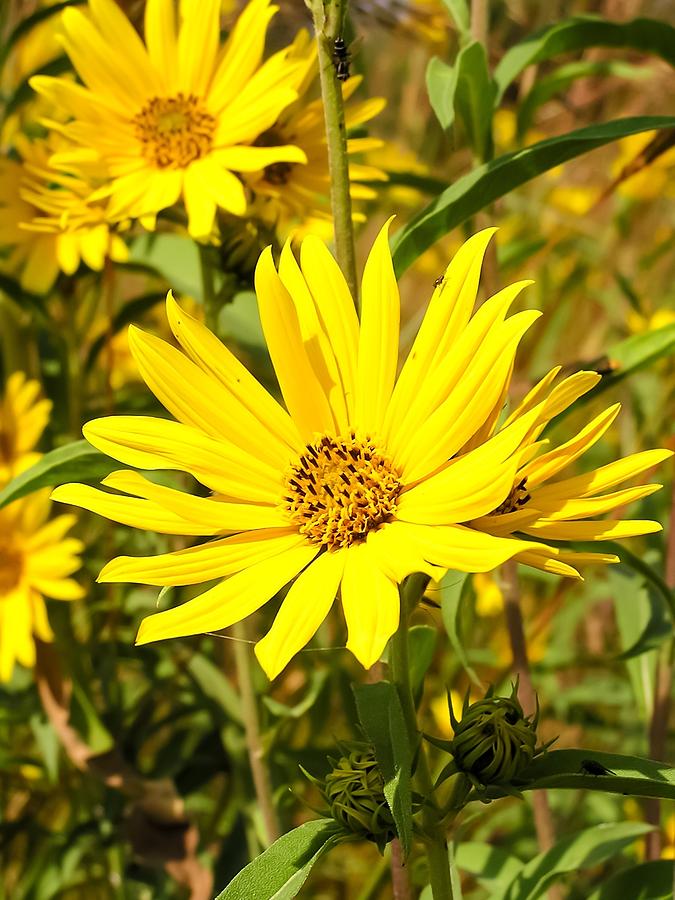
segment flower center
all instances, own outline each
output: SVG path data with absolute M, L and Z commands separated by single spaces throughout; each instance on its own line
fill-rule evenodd
M 390 462 L 369 439 L 359 440 L 353 434 L 344 440 L 325 436 L 315 443 L 307 446 L 306 451 L 291 469 L 286 480 L 286 507 L 293 521 L 310 540 L 331 550 L 346 547 L 365 538 L 369 531 L 390 520 L 396 512 L 396 501 L 401 488 L 398 474 Z
M 23 566 L 23 558 L 20 552 L 10 545 L 4 544 L 0 546 L 0 597 L 4 594 L 8 594 L 19 582 L 21 578 Z
M 192 94 L 185 95 L 180 91 L 175 97 L 153 97 L 132 120 L 135 127 L 136 136 L 143 146 L 143 156 L 159 168 L 181 168 L 207 154 L 211 149 L 216 126 L 216 119 L 208 113 L 199 98 Z
M 517 511 L 523 507 L 531 498 L 526 486 L 527 479 L 523 478 L 519 483 L 514 486 L 506 499 L 489 515 L 502 515 Z
M 269 184 L 275 186 L 284 186 L 289 180 L 292 172 L 296 164 L 287 162 L 276 162 L 265 167 L 263 171 L 263 180 Z M 273 147 L 293 143 L 295 139 L 276 128 L 272 128 L 261 134 L 254 142 L 254 146 L 265 147 Z

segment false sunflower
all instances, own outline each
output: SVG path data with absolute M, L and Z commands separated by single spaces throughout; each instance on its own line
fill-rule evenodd
M 84 84 L 79 86 L 66 79 L 40 76 L 31 79 L 32 86 L 73 117 L 73 121 L 59 129 L 80 148 L 55 155 L 54 164 L 62 168 L 79 167 L 97 158 L 108 169 L 109 183 L 96 195 L 110 198 L 107 214 L 112 221 L 143 217 L 145 225 L 158 212 L 184 199 L 191 236 L 204 237 L 211 232 L 217 207 L 242 216 L 247 206 L 244 186 L 235 173 L 255 171 L 275 163 L 303 163 L 306 155 L 296 146 L 252 147 L 257 137 L 273 124 L 281 110 L 296 99 L 296 65 L 288 63 L 286 49 L 261 64 L 267 26 L 276 9 L 268 0 L 250 0 L 225 44 L 220 45 L 220 0 L 206 0 L 181 4 L 181 21 L 177 28 L 173 3 L 163 0 L 147 0 L 143 41 L 113 0 L 89 0 L 86 12 L 71 7 L 63 12 L 64 47 Z
M 50 154 L 49 145 L 44 141 L 31 142 L 23 136 L 16 136 L 16 146 L 22 157 L 21 161 L 8 158 L 0 160 L 0 245 L 8 248 L 8 255 L 2 262 L 3 268 L 18 277 L 23 289 L 42 295 L 51 289 L 60 271 L 67 275 L 74 275 L 82 261 L 91 269 L 101 271 L 106 255 L 116 261 L 125 261 L 129 253 L 121 237 L 110 229 L 102 204 L 90 201 L 91 187 L 88 181 L 80 177 L 54 170 L 48 164 Z
M 569 470 L 605 433 L 619 413 L 620 404 L 614 404 L 594 418 L 569 440 L 552 448 L 540 437 L 549 422 L 595 386 L 601 377 L 597 372 L 580 371 L 554 384 L 561 367 L 555 367 L 534 387 L 504 423 L 506 431 L 537 407 L 540 413 L 523 437 L 518 453 L 521 459 L 509 496 L 489 514 L 473 520 L 470 526 L 494 536 L 509 537 L 514 534 L 538 544 L 517 555 L 517 560 L 538 569 L 566 576 L 581 577 L 575 566 L 590 563 L 614 563 L 620 561 L 616 555 L 603 552 L 581 552 L 560 548 L 552 555 L 541 541 L 568 542 L 599 542 L 661 531 L 659 523 L 650 520 L 622 519 L 602 520 L 597 517 L 648 496 L 660 488 L 661 484 L 646 484 L 614 490 L 617 486 L 638 476 L 672 456 L 672 450 L 654 449 L 633 454 L 582 474 L 571 474 Z
M 48 422 L 52 404 L 49 400 L 39 398 L 40 386 L 37 381 L 26 379 L 24 373 L 18 371 L 11 374 L 7 380 L 4 396 L 0 397 L 0 487 L 4 486 L 17 472 L 20 468 L 30 465 L 37 460 L 39 455 L 33 452 Z
M 81 567 L 79 556 L 83 548 L 81 541 L 65 536 L 74 522 L 74 515 L 62 515 L 48 521 L 51 506 L 48 492 L 41 491 L 16 501 L 0 510 L 0 681 L 9 681 L 16 661 L 30 668 L 35 662 L 35 636 L 46 643 L 54 639 L 48 620 L 44 597 L 62 600 L 80 599 L 85 592 L 70 576 Z
M 331 222 L 330 197 L 330 177 L 322 98 L 310 99 L 318 90 L 317 45 L 303 29 L 297 36 L 290 50 L 289 59 L 298 63 L 295 85 L 299 98 L 281 113 L 272 126 L 257 138 L 256 143 L 263 147 L 290 144 L 300 147 L 306 158 L 306 163 L 302 165 L 289 161 L 274 162 L 263 169 L 246 175 L 245 179 L 254 196 L 252 211 L 266 221 L 272 221 L 284 234 L 290 227 L 304 224 L 303 231 L 308 232 L 307 220 L 312 221 L 311 230 L 316 230 L 317 220 Z M 375 198 L 377 192 L 362 182 L 386 180 L 386 175 L 378 168 L 358 162 L 353 158 L 358 154 L 382 148 L 383 143 L 380 139 L 362 136 L 347 138 L 347 152 L 349 156 L 350 194 L 355 201 Z M 386 103 L 385 98 L 371 98 L 355 103 L 351 98 L 363 79 L 359 76 L 352 76 L 343 83 L 342 90 L 345 107 L 345 123 L 348 131 L 366 123 L 383 109 Z
M 292 581 L 269 632 L 256 646 L 257 656 L 270 679 L 311 639 L 339 593 L 348 631 L 347 646 L 366 668 L 376 663 L 399 621 L 398 583 L 410 573 L 422 571 L 438 577 L 447 568 L 476 572 L 492 569 L 530 546 L 522 540 L 492 536 L 460 524 L 491 512 L 509 495 L 521 457 L 513 454 L 541 412 L 540 406 L 459 458 L 454 456 L 482 427 L 507 385 L 519 340 L 540 314 L 533 310 L 505 316 L 526 282 L 509 286 L 484 303 L 472 318 L 482 260 L 492 229 L 474 236 L 458 251 L 434 293 L 412 349 L 397 379 L 399 297 L 385 227 L 376 239 L 363 272 L 361 322 L 343 276 L 325 245 L 314 236 L 303 240 L 299 264 L 286 244 L 277 270 L 269 247 L 258 261 L 255 280 L 262 325 L 286 407 L 279 405 L 209 330 L 167 297 L 168 320 L 182 351 L 132 326 L 128 337 L 144 380 L 176 421 L 138 416 L 106 417 L 86 424 L 84 436 L 101 451 L 139 470 L 173 469 L 189 473 L 212 493 L 202 498 L 156 483 L 129 469 L 112 473 L 102 483 L 120 494 L 71 483 L 55 489 L 53 498 L 83 507 L 125 524 L 167 534 L 213 536 L 213 540 L 165 555 L 111 560 L 98 577 L 105 582 L 129 581 L 153 585 L 195 585 L 218 579 L 214 586 L 179 606 L 149 616 L 141 624 L 137 643 L 220 630 L 250 615 Z

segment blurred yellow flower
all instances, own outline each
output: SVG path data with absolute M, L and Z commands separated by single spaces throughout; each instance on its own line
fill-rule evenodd
M 675 166 L 675 147 L 673 147 L 658 155 L 654 160 L 620 182 L 618 192 L 624 196 L 637 200 L 649 201 L 664 195 L 673 196 L 672 170 Z M 639 156 L 650 144 L 659 133 L 654 131 L 629 136 L 618 142 L 618 154 L 615 159 L 611 171 L 612 178 L 620 178 L 625 170 L 629 170 Z
M 366 668 L 375 664 L 399 622 L 399 582 L 417 570 L 434 577 L 447 568 L 473 572 L 490 570 L 530 546 L 519 540 L 497 538 L 458 524 L 490 511 L 507 498 L 520 458 L 512 456 L 540 412 L 536 409 L 459 459 L 448 460 L 478 432 L 508 383 L 518 343 L 539 314 L 529 310 L 504 319 L 522 284 L 508 287 L 484 303 L 472 319 L 482 260 L 493 229 L 477 234 L 460 249 L 436 288 L 410 354 L 397 380 L 399 300 L 385 225 L 374 243 L 363 273 L 361 323 L 343 276 L 324 244 L 309 236 L 302 244 L 299 265 L 287 243 L 277 271 L 269 247 L 257 262 L 256 287 L 263 330 L 288 412 L 278 405 L 206 328 L 184 313 L 169 294 L 166 311 L 173 331 L 185 353 L 133 327 L 129 339 L 144 380 L 178 422 L 139 416 L 110 417 L 88 422 L 83 431 L 92 445 L 126 464 L 143 469 L 174 469 L 188 472 L 214 493 L 200 498 L 156 484 L 134 471 L 114 472 L 103 484 L 133 496 L 124 497 L 81 485 L 59 486 L 52 496 L 137 527 L 167 533 L 220 536 L 214 541 L 166 555 L 112 560 L 98 577 L 103 581 L 130 581 L 158 585 L 188 585 L 219 579 L 215 586 L 181 605 L 144 619 L 137 643 L 220 630 L 253 613 L 282 588 L 293 581 L 268 634 L 256 645 L 256 655 L 270 678 L 275 677 L 316 632 L 340 591 L 348 632 L 347 647 Z
M 78 167 L 99 159 L 107 168 L 110 182 L 95 195 L 111 198 L 107 213 L 112 221 L 138 217 L 148 226 L 156 213 L 184 199 L 191 236 L 207 237 L 213 228 L 217 207 L 240 216 L 247 211 L 245 188 L 235 173 L 260 170 L 272 164 L 305 162 L 305 154 L 296 146 L 251 146 L 259 135 L 272 126 L 282 110 L 296 99 L 297 65 L 289 63 L 287 50 L 281 51 L 261 65 L 267 24 L 276 10 L 268 0 L 251 0 L 225 43 L 221 46 L 219 29 L 220 1 L 214 0 L 183 4 L 181 21 L 177 29 L 173 4 L 164 0 L 148 0 L 145 12 L 145 44 L 113 0 L 90 0 L 86 12 L 72 7 L 63 12 L 64 46 L 85 86 L 61 78 L 35 77 L 31 82 L 35 89 L 68 111 L 75 119 L 60 130 L 79 147 L 56 155 L 55 164 L 63 168 Z
M 612 488 L 633 478 L 672 456 L 672 451 L 656 449 L 634 454 L 583 474 L 554 480 L 595 444 L 609 428 L 619 412 L 620 404 L 615 404 L 596 417 L 572 438 L 552 449 L 547 449 L 548 442 L 539 440 L 544 429 L 553 418 L 590 390 L 601 378 L 597 373 L 580 371 L 551 387 L 561 368 L 556 366 L 530 392 L 504 423 L 503 428 L 510 428 L 524 416 L 531 416 L 534 409 L 539 412 L 524 436 L 518 452 L 520 462 L 508 497 L 489 514 L 476 519 L 470 524 L 475 528 L 495 536 L 524 535 L 534 540 L 549 540 L 562 542 L 610 540 L 661 531 L 660 523 L 648 520 L 601 520 L 593 518 L 650 495 L 662 486 L 657 484 L 642 485 L 611 492 Z M 610 563 L 619 561 L 615 555 L 604 553 L 585 553 L 563 550 L 552 556 L 541 546 L 517 555 L 519 561 L 536 568 L 562 575 L 581 577 L 574 565 L 588 563 Z M 488 435 L 493 430 L 503 402 L 502 397 L 493 411 L 493 422 L 488 428 Z
M 35 637 L 49 642 L 54 638 L 47 617 L 44 596 L 62 600 L 80 599 L 85 592 L 70 576 L 80 568 L 79 555 L 84 547 L 80 541 L 65 536 L 76 519 L 71 515 L 62 515 L 47 522 L 51 506 L 47 492 L 40 491 L 10 504 L 0 511 L 0 681 L 8 681 L 11 677 L 16 661 L 29 668 L 35 663 Z
M 20 470 L 30 465 L 39 458 L 39 454 L 33 452 L 48 422 L 52 405 L 49 400 L 39 399 L 40 383 L 34 380 L 27 380 L 23 372 L 18 371 L 11 374 L 7 380 L 4 394 L 0 400 L 0 487 L 4 486 Z
M 23 136 L 17 136 L 16 144 L 23 161 L 7 158 L 0 160 L 0 245 L 8 249 L 8 255 L 0 262 L 3 269 L 17 276 L 23 289 L 40 294 L 49 292 L 60 270 L 68 275 L 74 274 L 82 261 L 94 270 L 102 270 L 106 255 L 117 261 L 125 261 L 128 255 L 127 247 L 119 236 L 113 233 L 106 221 L 103 205 L 90 202 L 91 188 L 87 181 L 73 175 L 58 172 L 49 167 L 50 148 L 45 141 L 29 141 Z
M 628 313 L 626 321 L 628 326 L 628 330 L 632 333 L 641 333 L 656 330 L 671 324 L 675 322 L 675 310 L 667 309 L 659 309 L 652 313 L 645 313 L 641 314 L 634 310 L 632 310 Z
M 288 161 L 275 162 L 258 171 L 244 176 L 256 199 L 251 213 L 276 224 L 281 234 L 287 236 L 290 227 L 301 226 L 301 233 L 315 233 L 307 219 L 330 221 L 330 180 L 323 105 L 320 97 L 310 101 L 309 96 L 318 91 L 317 45 L 303 29 L 297 36 L 291 48 L 289 59 L 299 64 L 293 85 L 298 93 L 297 101 L 285 109 L 271 127 L 256 139 L 255 144 L 262 147 L 292 144 L 302 149 L 307 163 L 302 165 Z M 345 121 L 348 130 L 370 121 L 385 105 L 384 98 L 371 98 L 358 102 L 349 102 L 361 81 L 361 77 L 351 77 L 342 86 L 345 102 Z M 374 190 L 360 182 L 386 180 L 384 173 L 377 168 L 352 161 L 349 166 L 351 195 L 354 200 L 371 199 L 377 195 Z M 382 140 L 366 137 L 347 139 L 347 151 L 350 157 L 382 146 Z
M 498 583 L 491 573 L 477 573 L 472 576 L 473 584 L 476 596 L 475 608 L 478 616 L 483 617 L 491 617 L 497 615 L 502 612 L 504 603 L 503 593 Z

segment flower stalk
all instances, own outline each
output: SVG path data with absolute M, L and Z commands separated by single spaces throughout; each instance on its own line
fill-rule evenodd
M 310 0 L 317 41 L 319 70 L 325 122 L 331 189 L 331 205 L 333 217 L 336 257 L 355 301 L 358 304 L 358 286 L 356 272 L 355 252 L 344 107 L 341 84 L 338 79 L 333 57 L 335 40 L 342 36 L 342 29 L 347 5 L 346 0 Z
M 410 613 L 421 598 L 428 582 L 427 576 L 419 574 L 409 577 L 401 587 L 401 613 L 399 626 L 391 641 L 390 650 L 390 672 L 392 681 L 397 687 L 412 747 L 418 744 L 417 765 L 414 777 L 417 789 L 426 801 L 422 815 L 422 821 L 433 900 L 450 900 L 454 897 L 449 863 L 448 846 L 442 820 L 443 816 L 434 799 L 434 787 L 424 744 L 420 740 L 421 736 L 417 721 L 417 715 L 410 678 L 409 635 L 408 621 Z

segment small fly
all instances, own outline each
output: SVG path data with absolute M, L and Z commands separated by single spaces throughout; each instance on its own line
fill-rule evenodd
M 434 286 L 435 288 L 440 287 L 443 283 L 446 277 L 442 274 L 438 276 L 434 282 Z
M 615 776 L 616 773 L 599 762 L 592 759 L 585 759 L 581 761 L 579 773 L 595 776 Z

